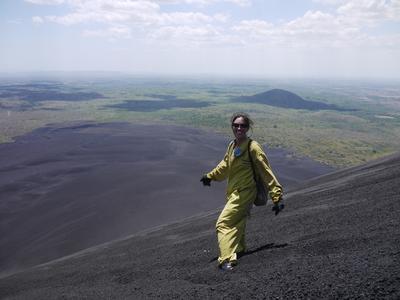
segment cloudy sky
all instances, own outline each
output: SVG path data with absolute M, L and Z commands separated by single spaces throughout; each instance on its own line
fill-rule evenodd
M 140 74 L 176 74 L 181 75 L 200 74 L 241 76 L 296 77 L 323 77 L 356 78 L 373 77 L 400 78 L 400 0 L 85 0 L 0 0 L 0 72 L 37 71 L 119 71 Z

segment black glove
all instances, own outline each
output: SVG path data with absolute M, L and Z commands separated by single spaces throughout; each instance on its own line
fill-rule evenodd
M 283 210 L 285 206 L 281 198 L 280 200 L 279 200 L 273 204 L 272 211 L 276 213 L 274 214 L 277 215 Z
M 205 175 L 199 180 L 203 183 L 204 186 L 210 186 L 211 184 L 211 179 L 209 178 Z

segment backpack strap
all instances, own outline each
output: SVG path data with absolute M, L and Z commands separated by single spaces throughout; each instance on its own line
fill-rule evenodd
M 231 156 L 233 146 L 235 145 L 235 140 L 233 140 L 229 143 L 228 148 L 228 155 Z
M 252 141 L 253 140 L 249 139 L 248 147 L 247 151 L 248 150 L 249 159 L 250 161 L 253 173 L 254 180 L 256 181 L 256 174 L 254 165 L 251 153 L 251 145 Z

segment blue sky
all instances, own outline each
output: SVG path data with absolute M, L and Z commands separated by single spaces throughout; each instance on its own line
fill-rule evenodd
M 0 32 L 2 45 L 0 49 L 0 72 L 51 71 L 118 71 L 136 74 L 162 74 L 185 75 L 207 74 L 214 75 L 283 77 L 400 78 L 400 0 L 208 0 L 5 0 L 1 0 L 0 5 Z

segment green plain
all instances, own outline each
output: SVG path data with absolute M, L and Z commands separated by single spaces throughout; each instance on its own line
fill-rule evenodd
M 400 144 L 400 86 L 398 82 L 368 81 L 301 80 L 245 79 L 195 79 L 122 77 L 113 79 L 89 80 L 57 80 L 57 90 L 66 93 L 75 91 L 96 92 L 107 97 L 92 100 L 74 101 L 64 101 L 48 99 L 32 103 L 29 99 L 18 96 L 0 96 L 0 142 L 11 142 L 15 137 L 50 123 L 78 121 L 112 122 L 119 121 L 139 123 L 180 124 L 217 132 L 229 137 L 230 133 L 229 117 L 236 111 L 245 111 L 254 119 L 253 138 L 272 147 L 289 149 L 297 156 L 306 156 L 326 164 L 337 167 L 353 166 L 398 151 Z M 323 110 L 314 111 L 278 108 L 261 104 L 232 103 L 230 99 L 243 95 L 251 95 L 266 91 L 273 88 L 282 88 L 295 93 L 307 100 L 318 101 L 350 109 L 346 111 Z M 144 101 L 161 101 L 171 99 L 209 103 L 209 107 L 177 107 L 136 111 L 116 107 L 125 102 Z M 11 82 L 3 79 L 0 84 L 3 89 Z M 40 88 L 28 87 L 31 91 L 35 89 L 40 92 Z M 27 82 L 12 82 L 21 85 Z

